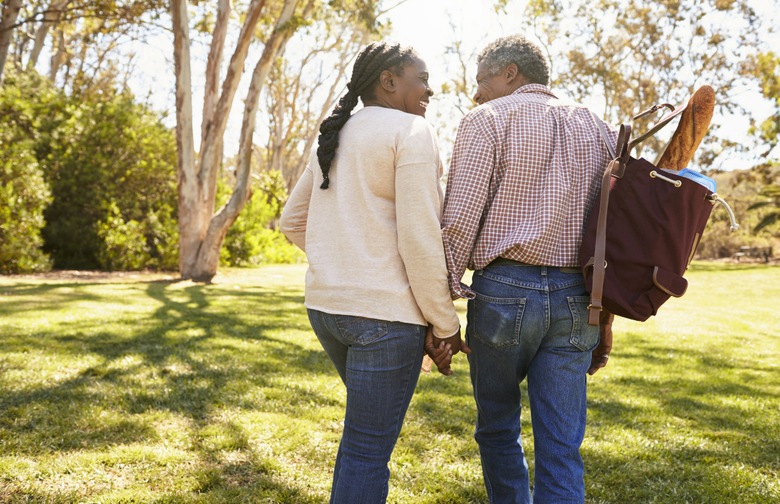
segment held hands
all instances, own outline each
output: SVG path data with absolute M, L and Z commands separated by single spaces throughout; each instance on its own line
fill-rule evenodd
M 450 366 L 452 358 L 454 355 L 461 351 L 467 354 L 471 354 L 471 350 L 465 342 L 461 338 L 460 333 L 460 329 L 453 335 L 447 338 L 438 338 L 433 335 L 433 328 L 429 325 L 425 338 L 424 348 L 426 353 L 433 361 L 436 365 L 440 373 L 448 376 L 452 374 Z
M 606 367 L 612 348 L 612 324 L 614 319 L 614 315 L 605 309 L 602 309 L 599 319 L 600 343 L 592 352 L 591 364 L 587 374 L 593 375 L 601 368 Z

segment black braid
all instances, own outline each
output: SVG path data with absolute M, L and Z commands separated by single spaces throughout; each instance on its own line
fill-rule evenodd
M 417 56 L 411 48 L 404 48 L 399 43 L 385 42 L 375 42 L 362 49 L 354 64 L 351 79 L 347 86 L 348 90 L 346 94 L 340 98 L 331 115 L 322 122 L 318 142 L 317 156 L 324 180 L 320 188 L 327 189 L 329 185 L 329 172 L 338 147 L 340 131 L 351 115 L 352 111 L 358 103 L 358 96 L 364 100 L 373 98 L 373 85 L 384 70 L 392 69 L 399 74 L 403 71 L 403 66 L 413 60 Z

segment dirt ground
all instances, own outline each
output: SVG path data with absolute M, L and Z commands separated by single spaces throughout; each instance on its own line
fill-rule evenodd
M 114 283 L 144 281 L 165 280 L 174 281 L 180 278 L 178 272 L 134 271 L 116 271 L 112 272 L 92 270 L 52 270 L 52 271 L 28 274 L 6 275 L 0 275 L 0 278 L 12 280 L 47 280 L 77 282 L 102 283 Z

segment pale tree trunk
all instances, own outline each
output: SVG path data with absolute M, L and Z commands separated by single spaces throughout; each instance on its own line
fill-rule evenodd
M 216 85 L 219 75 L 230 7 L 229 0 L 220 0 L 215 29 L 207 65 L 207 74 L 200 150 L 196 159 L 194 152 L 188 18 L 185 0 L 172 0 L 171 9 L 173 17 L 177 107 L 177 146 L 179 153 L 178 173 L 179 183 L 179 235 L 180 271 L 182 278 L 208 282 L 216 274 L 221 246 L 228 228 L 234 221 L 249 196 L 248 174 L 242 175 L 240 164 L 236 187 L 227 205 L 214 216 L 217 180 L 222 159 L 222 144 L 228 117 L 240 81 L 249 47 L 266 0 L 252 0 L 247 9 L 244 21 L 219 94 Z M 240 153 L 244 151 L 245 133 L 249 135 L 247 157 L 251 155 L 251 139 L 254 129 L 254 117 L 259 93 L 273 61 L 295 28 L 289 24 L 299 0 L 285 0 L 274 31 L 266 42 L 262 57 L 255 70 L 246 101 Z
M 2 7 L 2 18 L 0 21 L 0 83 L 2 83 L 2 79 L 15 24 L 22 4 L 21 0 L 3 0 Z
M 50 80 L 54 82 L 59 69 L 65 60 L 66 52 L 66 46 L 65 35 L 62 27 L 59 27 L 56 32 L 55 37 L 56 43 L 53 44 L 53 52 L 51 57 L 50 72 Z
M 286 0 L 272 34 L 266 42 L 262 55 L 254 70 L 245 102 L 239 148 L 235 188 L 227 204 L 220 209 L 211 221 L 200 251 L 198 277 L 210 280 L 216 273 L 219 261 L 221 245 L 228 230 L 251 195 L 249 180 L 251 169 L 251 158 L 256 115 L 261 92 L 271 70 L 274 61 L 281 52 L 294 32 L 294 28 L 288 25 L 294 13 L 299 0 Z M 302 15 L 304 20 L 314 6 L 314 0 L 308 0 Z
M 193 132 L 193 124 L 190 51 L 190 45 L 187 6 L 187 0 L 173 0 L 171 4 L 171 12 L 174 36 L 174 60 L 176 80 L 176 133 L 178 160 L 177 169 L 178 186 L 179 244 L 180 251 L 179 266 L 183 276 L 188 264 L 193 258 L 181 251 L 197 250 L 200 240 L 197 232 L 198 222 L 193 222 L 197 216 L 199 187 L 195 170 L 195 150 Z
M 44 13 L 43 19 L 36 32 L 34 43 L 27 64 L 27 68 L 34 68 L 37 62 L 45 43 L 46 38 L 51 27 L 58 21 L 61 16 L 62 11 L 70 2 L 70 0 L 53 0 L 48 8 Z

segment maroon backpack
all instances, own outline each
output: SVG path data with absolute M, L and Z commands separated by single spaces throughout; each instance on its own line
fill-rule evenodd
M 649 132 L 630 142 L 631 126 L 620 126 L 616 151 L 612 150 L 601 121 L 597 121 L 602 128 L 602 135 L 612 158 L 603 176 L 601 189 L 584 229 L 580 253 L 580 260 L 591 300 L 589 311 L 589 325 L 597 325 L 602 307 L 616 315 L 642 321 L 657 313 L 659 307 L 671 297 L 681 297 L 687 289 L 687 280 L 682 276 L 692 259 L 714 205 L 724 201 L 702 184 L 673 172 L 662 170 L 643 158 L 636 159 L 629 156 L 633 146 L 653 134 L 682 112 L 684 107 L 676 109 L 663 118 Z M 726 205 L 732 218 L 732 229 L 737 229 L 730 208 Z

